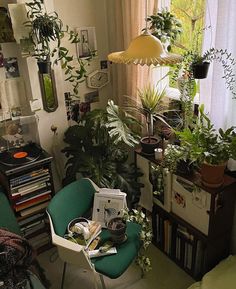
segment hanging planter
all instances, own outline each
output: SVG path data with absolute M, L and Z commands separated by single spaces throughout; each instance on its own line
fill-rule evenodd
M 201 63 L 194 63 L 192 64 L 192 68 L 193 78 L 196 79 L 203 79 L 207 77 L 208 72 L 210 64 L 209 62 L 205 62 L 205 61 Z
M 40 75 L 41 74 L 49 74 L 51 71 L 51 62 L 49 61 L 37 61 L 37 63 Z

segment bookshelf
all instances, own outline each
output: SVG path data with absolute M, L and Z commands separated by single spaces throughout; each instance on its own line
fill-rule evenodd
M 153 242 L 159 249 L 196 280 L 200 280 L 202 276 L 230 254 L 231 231 L 233 223 L 236 183 L 236 179 L 226 175 L 224 183 L 220 188 L 213 189 L 205 187 L 201 184 L 199 175 L 186 176 L 177 174 L 169 175 L 164 177 L 164 195 L 161 199 L 159 195 L 153 194 L 155 187 L 150 180 L 150 169 L 152 164 L 157 165 L 161 165 L 153 157 L 144 155 L 140 150 L 135 150 L 135 159 L 137 167 L 145 168 L 144 175 L 140 181 L 144 183 L 143 194 L 148 200 L 152 195 L 152 210 Z
M 50 200 L 54 194 L 54 189 L 51 166 L 52 157 L 42 150 L 39 158 L 33 162 L 26 165 L 11 167 L 0 165 L 0 183 L 4 188 L 21 230 L 23 236 L 28 239 L 30 243 L 39 254 L 51 246 L 50 229 L 45 210 Z

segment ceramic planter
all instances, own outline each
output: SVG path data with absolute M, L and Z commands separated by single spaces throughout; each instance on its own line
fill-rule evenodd
M 37 62 L 38 66 L 40 75 L 41 74 L 47 74 L 51 72 L 51 62 L 47 61 L 39 61 Z
M 207 163 L 203 163 L 201 166 L 201 177 L 202 183 L 206 186 L 211 188 L 215 188 L 219 187 L 223 184 L 224 180 L 224 171 L 226 167 L 226 161 L 225 163 L 218 165 L 212 165 Z
M 192 68 L 193 76 L 195 79 L 203 79 L 207 77 L 208 71 L 210 64 L 209 62 L 204 62 L 202 63 L 196 63 L 192 64 Z
M 140 141 L 141 146 L 142 148 L 142 152 L 146 154 L 154 154 L 154 149 L 157 148 L 160 142 L 160 139 L 156 137 L 152 136 L 150 138 L 148 137 L 143 137 Z
M 111 235 L 111 238 L 113 242 L 117 244 L 122 243 L 126 240 L 127 236 L 126 235 L 126 221 L 124 220 L 120 217 L 118 217 L 111 219 L 108 223 L 107 228 Z

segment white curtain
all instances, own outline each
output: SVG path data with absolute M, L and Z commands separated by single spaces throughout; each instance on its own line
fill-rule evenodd
M 224 79 L 222 79 L 222 73 L 223 73 L 221 65 L 217 63 L 213 63 L 209 72 L 210 72 L 206 80 L 200 80 L 200 91 L 201 97 L 200 101 L 205 104 L 206 110 L 209 111 L 211 119 L 217 128 L 221 127 L 225 129 L 231 126 L 236 126 L 236 99 L 232 99 L 232 94 L 226 89 Z M 204 43 L 204 50 L 212 46 L 219 49 L 221 48 L 226 49 L 233 54 L 234 59 L 236 59 L 236 35 L 235 30 L 236 8 L 236 0 L 207 0 L 206 25 L 211 25 L 211 34 L 208 30 L 206 33 Z M 231 249 L 232 253 L 236 254 L 236 207 L 233 225 L 231 244 Z M 232 160 L 228 163 L 228 168 L 232 170 L 236 170 L 236 162 Z M 236 91 L 236 83 L 234 83 L 234 88 Z M 236 75 L 236 68 L 234 68 L 234 72 Z
M 208 111 L 211 119 L 215 125 L 216 128 L 221 128 L 225 129 L 233 125 L 236 125 L 236 99 L 233 99 L 232 93 L 226 89 L 225 80 L 222 78 L 223 74 L 223 70 L 221 64 L 215 62 L 211 63 L 208 77 L 204 80 L 200 80 L 200 102 L 205 104 L 206 111 Z M 235 30 L 236 8 L 236 0 L 207 0 L 206 15 L 206 27 L 210 25 L 212 27 L 206 30 L 205 33 L 203 52 L 212 47 L 226 49 L 231 52 L 234 59 L 236 59 L 236 35 Z M 236 83 L 234 83 L 234 89 L 236 92 Z M 234 67 L 234 72 L 236 75 L 236 67 Z

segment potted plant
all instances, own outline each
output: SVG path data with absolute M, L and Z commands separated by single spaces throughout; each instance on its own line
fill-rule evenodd
M 157 148 L 160 142 L 160 137 L 154 136 L 154 121 L 159 120 L 168 126 L 169 126 L 165 119 L 164 113 L 167 112 L 163 104 L 163 99 L 166 95 L 165 89 L 160 89 L 156 86 L 149 85 L 138 91 L 139 101 L 136 105 L 134 100 L 129 96 L 128 99 L 129 104 L 124 108 L 131 112 L 137 112 L 141 114 L 144 118 L 146 124 L 147 136 L 141 138 L 140 142 L 142 147 L 142 151 L 147 154 L 153 154 L 155 148 Z
M 198 121 L 192 130 L 188 128 L 185 129 L 181 132 L 176 133 L 179 138 L 181 143 L 181 147 L 185 149 L 189 152 L 189 156 L 191 160 L 197 163 L 200 167 L 201 176 L 203 184 L 209 187 L 217 187 L 221 186 L 224 180 L 224 172 L 227 162 L 229 158 L 236 159 L 236 134 L 234 130 L 236 128 L 231 127 L 226 130 L 219 129 L 218 132 L 215 130 L 213 125 L 209 119 L 204 112 L 204 107 L 200 105 L 199 111 L 200 115 Z
M 30 27 L 30 32 L 29 37 L 34 47 L 33 51 L 29 50 L 28 53 L 37 59 L 40 74 L 41 73 L 46 73 L 50 72 L 51 66 L 51 57 L 56 65 L 60 62 L 65 72 L 66 78 L 65 80 L 70 82 L 73 88 L 73 92 L 71 92 L 71 96 L 78 97 L 78 88 L 80 83 L 85 80 L 86 72 L 86 66 L 92 57 L 93 55 L 85 60 L 82 60 L 81 58 L 70 55 L 69 50 L 65 47 L 61 46 L 61 39 L 66 36 L 68 36 L 68 40 L 74 45 L 80 42 L 79 34 L 71 30 L 70 30 L 68 26 L 64 26 L 62 21 L 56 12 L 47 13 L 45 6 L 41 0 L 34 0 L 25 4 L 28 8 L 27 16 L 29 20 L 25 22 L 25 26 Z
M 58 47 L 60 46 L 60 42 L 62 35 L 62 29 L 63 25 L 61 20 L 56 12 L 47 13 L 45 7 L 40 0 L 35 0 L 26 4 L 29 8 L 27 15 L 30 21 L 25 22 L 25 26 L 31 27 L 30 34 L 30 38 L 35 47 L 34 53 L 33 55 L 37 60 L 38 65 L 40 73 L 49 73 L 51 65 L 50 59 L 52 42 L 55 42 Z
M 166 9 L 163 9 L 162 11 L 150 16 L 148 16 L 147 20 L 150 25 L 148 27 L 152 35 L 156 37 L 163 43 L 168 45 L 167 48 L 168 51 L 171 51 L 171 45 L 173 45 L 177 39 L 178 37 L 182 32 L 182 25 L 180 20 L 176 18 L 177 17 Z

